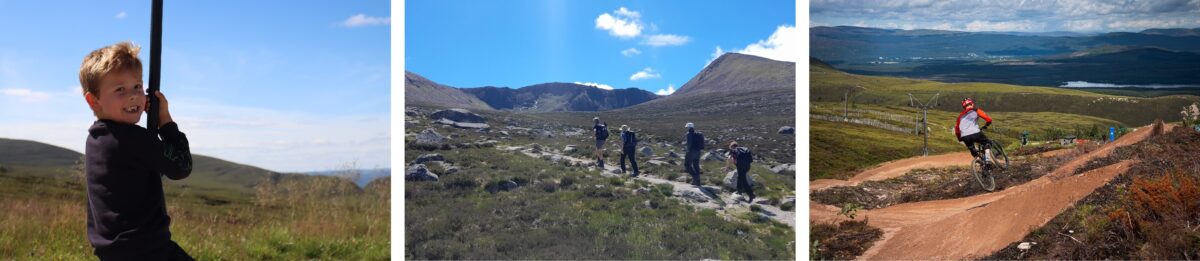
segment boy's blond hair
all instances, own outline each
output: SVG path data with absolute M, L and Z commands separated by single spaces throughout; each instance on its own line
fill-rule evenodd
M 111 73 L 122 72 L 129 70 L 136 73 L 139 78 L 142 74 L 142 65 L 138 55 L 140 51 L 140 47 L 126 41 L 107 46 L 93 51 L 84 58 L 80 70 L 79 75 L 80 83 L 85 94 L 90 93 L 98 97 L 99 95 L 98 90 L 101 79 L 106 75 Z

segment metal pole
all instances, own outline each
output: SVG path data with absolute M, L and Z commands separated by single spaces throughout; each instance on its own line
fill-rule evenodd
M 921 130 L 924 135 L 923 150 L 923 155 L 921 156 L 927 156 L 928 154 L 928 138 L 927 117 L 927 109 L 923 109 L 922 124 L 922 128 Z
M 149 105 L 147 109 L 147 128 L 151 134 L 157 135 L 157 128 L 159 123 L 158 114 L 159 100 L 155 97 L 155 92 L 158 92 L 160 87 L 161 65 L 162 20 L 163 0 L 152 0 L 152 15 L 151 42 L 149 72 L 149 85 L 146 90 L 148 95 Z
M 851 90 L 847 90 L 845 93 L 844 100 L 844 121 L 848 122 L 848 95 L 850 91 Z

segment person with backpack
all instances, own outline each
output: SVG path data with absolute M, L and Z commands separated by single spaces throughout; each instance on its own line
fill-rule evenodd
M 742 194 L 748 197 L 748 202 L 753 204 L 755 196 L 753 192 L 753 188 L 750 183 L 748 173 L 754 158 L 751 152 L 748 148 L 738 146 L 737 141 L 730 142 L 726 170 L 730 170 L 730 165 L 734 165 L 737 171 L 735 179 L 737 192 Z
M 607 128 L 607 124 L 606 122 L 602 124 L 599 117 L 593 117 L 594 124 L 595 140 L 595 149 L 593 154 L 597 161 L 597 166 L 603 170 L 604 166 L 604 157 L 603 148 L 606 141 L 610 133 Z
M 691 177 L 691 183 L 695 186 L 701 186 L 700 177 L 700 172 L 699 163 L 700 153 L 704 148 L 704 144 L 705 140 L 703 134 L 694 130 L 694 123 L 688 122 L 684 127 L 688 129 L 685 135 L 686 145 L 685 161 L 684 163 L 685 169 Z
M 628 159 L 633 170 L 631 177 L 637 177 L 639 173 L 638 167 L 635 158 L 636 152 L 636 148 L 638 141 L 636 137 L 636 133 L 631 130 L 627 125 L 621 125 L 621 137 L 623 146 L 622 149 L 622 154 L 620 157 L 620 167 L 623 174 L 626 171 L 625 160 Z

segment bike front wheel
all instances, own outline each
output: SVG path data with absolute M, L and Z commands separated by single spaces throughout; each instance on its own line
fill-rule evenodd
M 984 189 L 988 191 L 995 191 L 995 183 L 993 175 L 990 174 L 983 160 L 977 158 L 971 165 L 972 167 L 972 173 L 974 177 L 981 186 Z

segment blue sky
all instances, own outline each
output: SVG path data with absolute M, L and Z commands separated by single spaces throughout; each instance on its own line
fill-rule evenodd
M 970 31 L 998 31 L 1043 32 L 1065 31 L 1088 33 L 1121 31 L 1134 32 L 1152 28 L 1200 28 L 1200 1 L 1192 0 L 1025 0 L 1019 1 L 997 0 L 986 1 L 974 0 L 812 0 L 810 7 L 811 26 L 831 26 L 846 25 L 868 27 L 905 29 L 932 29 Z
M 353 166 L 359 168 L 390 167 L 390 97 L 390 2 L 375 0 L 371 1 L 301 1 L 277 2 L 249 1 L 168 1 L 165 6 L 162 89 L 169 99 L 174 118 L 189 137 L 193 152 L 279 171 L 310 171 Z M 82 152 L 87 128 L 94 119 L 79 93 L 78 69 L 83 58 L 89 51 L 121 41 L 131 41 L 144 47 L 141 54 L 144 66 L 149 66 L 150 1 L 71 1 L 61 2 L 0 0 L 0 84 L 0 137 L 35 140 Z
M 618 88 L 637 87 L 648 91 L 665 93 L 683 85 L 721 52 L 742 52 L 779 60 L 798 61 L 801 56 L 799 31 L 796 26 L 795 1 L 465 1 L 413 1 L 405 4 L 405 69 L 440 83 L 456 87 L 496 86 L 517 88 L 545 82 L 578 82 Z

